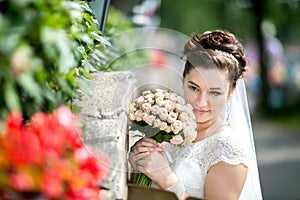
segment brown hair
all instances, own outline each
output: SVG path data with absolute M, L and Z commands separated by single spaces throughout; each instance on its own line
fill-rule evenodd
M 193 34 L 190 40 L 185 44 L 183 53 L 186 61 L 183 73 L 183 78 L 189 73 L 192 68 L 202 66 L 200 67 L 210 68 L 214 66 L 221 70 L 228 70 L 228 78 L 233 88 L 236 86 L 236 81 L 241 77 L 246 70 L 246 58 L 243 46 L 239 41 L 232 33 L 222 30 L 215 30 L 206 32 L 201 35 Z

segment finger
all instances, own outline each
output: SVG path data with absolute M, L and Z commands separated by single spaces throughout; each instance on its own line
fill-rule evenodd
M 139 162 L 140 160 L 144 160 L 145 156 L 146 158 L 150 153 L 151 152 L 147 152 L 143 153 L 140 153 L 135 155 L 134 158 L 135 162 Z
M 153 142 L 154 140 L 150 138 L 145 138 L 147 139 L 142 139 L 140 140 L 132 146 L 130 151 L 134 153 L 139 153 L 148 151 L 152 152 L 153 151 L 161 151 L 162 149 L 162 147 L 156 145 L 156 144 L 160 144 L 155 141 L 155 145 Z
M 132 152 L 136 154 L 148 152 L 151 152 L 160 151 L 160 149 L 156 147 L 148 147 L 142 146 L 140 147 L 136 147 L 132 149 Z
M 161 144 L 153 139 L 148 137 L 144 137 L 143 140 L 144 141 L 148 142 L 158 147 L 161 147 Z

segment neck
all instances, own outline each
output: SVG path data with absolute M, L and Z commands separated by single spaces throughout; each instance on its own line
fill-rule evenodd
M 197 129 L 197 139 L 196 137 L 195 142 L 200 141 L 218 132 L 223 126 L 222 120 L 218 119 L 214 120 L 210 120 L 205 122 L 198 122 Z

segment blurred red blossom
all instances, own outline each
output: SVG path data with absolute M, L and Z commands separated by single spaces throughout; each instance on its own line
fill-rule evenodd
M 52 114 L 48 114 L 40 112 L 34 114 L 29 122 L 23 123 L 21 112 L 15 111 L 10 113 L 5 122 L 5 129 L 0 135 L 0 199 L 15 199 L 4 194 L 8 190 L 18 194 L 27 193 L 41 194 L 44 199 L 64 199 L 69 200 L 100 199 L 99 192 L 101 188 L 97 186 L 97 182 L 103 180 L 109 171 L 109 160 L 107 156 L 102 153 L 95 158 L 85 145 L 81 142 L 81 130 L 78 125 L 78 119 L 67 106 L 61 106 Z

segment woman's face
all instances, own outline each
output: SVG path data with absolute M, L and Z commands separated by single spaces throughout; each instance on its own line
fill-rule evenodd
M 229 82 L 227 78 L 227 72 L 216 69 L 206 69 L 198 67 L 199 68 L 192 68 L 190 72 L 186 76 L 184 80 L 183 85 L 184 96 L 187 102 L 191 104 L 198 123 L 203 123 L 207 122 L 211 120 L 216 120 L 220 117 L 222 117 L 222 112 L 230 93 L 229 86 Z

